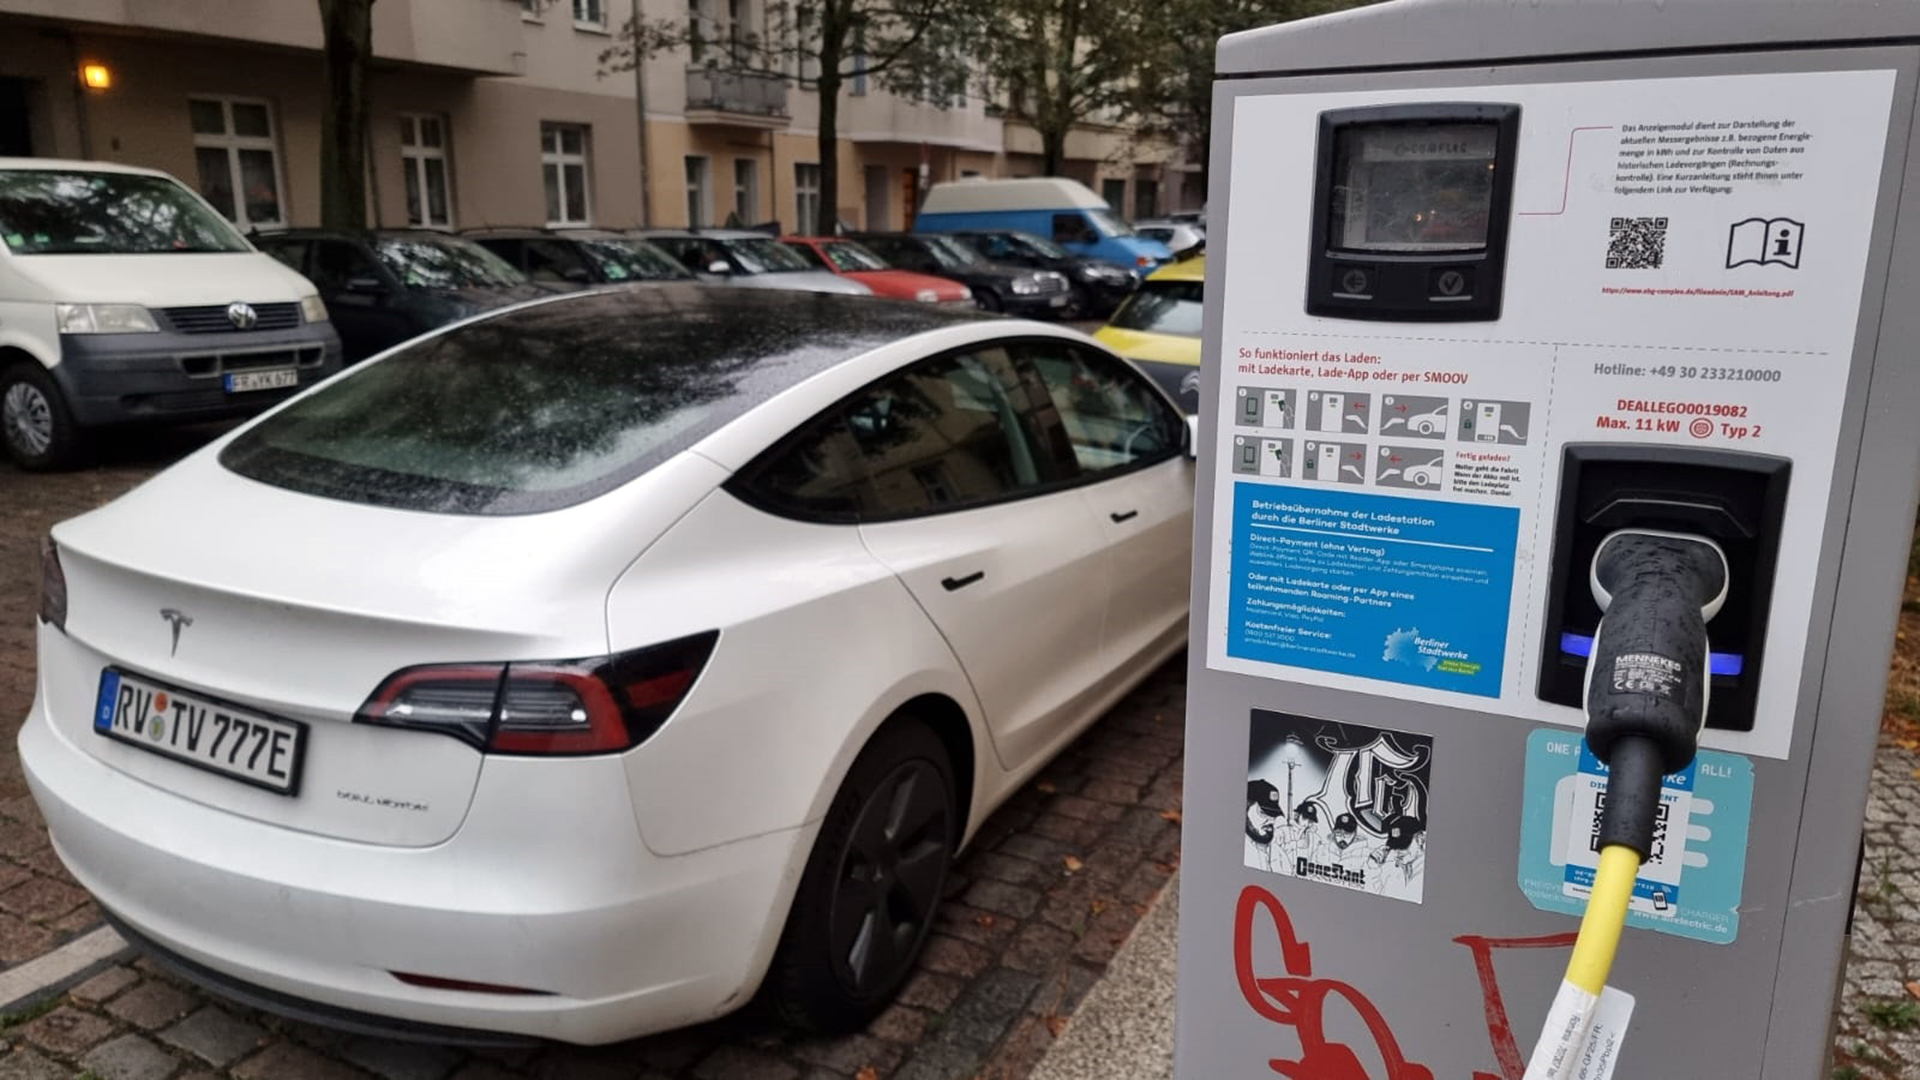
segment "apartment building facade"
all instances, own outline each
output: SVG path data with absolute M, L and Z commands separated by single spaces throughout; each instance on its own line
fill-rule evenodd
M 763 0 L 381 0 L 373 6 L 373 59 L 369 69 L 369 218 L 375 225 L 461 228 L 500 225 L 664 226 L 777 223 L 790 232 L 830 228 L 835 214 L 819 204 L 818 96 L 804 69 L 769 75 L 745 44 L 780 31 Z M 318 224 L 322 88 L 321 33 L 317 0 L 0 0 L 0 155 L 103 159 L 165 170 L 195 186 L 238 225 L 260 229 Z M 856 73 L 839 102 L 839 219 L 852 228 L 902 229 L 928 184 L 958 177 L 1038 175 L 1039 137 L 1031 128 L 1006 121 L 977 90 L 940 108 L 898 97 Z M 1170 147 L 1139 145 L 1119 129 L 1090 127 L 1072 133 L 1064 172 L 1101 192 L 1120 213 L 1137 217 L 1200 205 L 1195 174 Z M 638 4 L 647 19 L 683 19 L 701 28 L 696 46 L 647 58 L 640 71 L 607 71 L 602 57 Z M 648 183 L 641 183 L 643 129 Z

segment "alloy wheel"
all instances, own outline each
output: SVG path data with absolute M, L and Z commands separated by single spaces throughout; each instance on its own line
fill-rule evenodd
M 7 388 L 4 399 L 0 401 L 0 429 L 4 429 L 7 440 L 17 449 L 29 456 L 38 456 L 46 452 L 54 437 L 54 421 L 51 403 L 38 388 L 22 380 Z
M 951 846 L 951 809 L 946 783 L 937 768 L 923 760 L 910 760 L 892 770 L 862 805 L 842 854 L 829 914 L 829 946 L 839 981 L 857 994 L 873 992 L 892 984 L 912 960 L 938 906 Z

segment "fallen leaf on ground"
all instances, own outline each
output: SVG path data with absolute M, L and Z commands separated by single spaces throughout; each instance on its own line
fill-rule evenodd
M 1040 781 L 1035 786 L 1038 791 L 1049 794 L 1056 793 L 1058 789 L 1056 785 L 1047 781 Z
M 1044 1023 L 1052 1035 L 1057 1038 L 1063 1034 L 1068 1025 L 1068 1019 L 1053 1013 L 1044 1018 Z
M 1072 855 L 1068 855 L 1063 858 L 1063 863 L 1068 873 L 1076 873 L 1083 869 L 1085 864 L 1082 860 Z
M 1160 817 L 1165 820 L 1176 823 L 1180 823 L 1183 820 L 1182 813 L 1179 809 L 1168 809 L 1161 812 Z
M 1092 914 L 1097 916 L 1106 910 L 1110 906 L 1108 900 L 1094 900 L 1090 906 Z
M 859 1070 L 855 1075 L 855 1080 L 879 1080 L 879 1071 L 874 1067 L 870 1065 Z
M 982 914 L 975 917 L 974 921 L 979 926 L 985 928 L 989 928 L 995 925 L 996 920 L 994 915 L 988 914 Z
M 1920 981 L 1910 981 L 1905 983 L 1905 987 L 1911 996 L 1920 1000 Z

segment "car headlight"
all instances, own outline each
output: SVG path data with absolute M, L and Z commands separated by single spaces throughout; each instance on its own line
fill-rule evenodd
M 927 303 L 936 303 L 939 299 L 939 295 L 936 290 L 928 288 L 918 290 L 915 295 L 915 299 L 920 302 Z
M 1122 283 L 1130 279 L 1131 275 L 1129 271 L 1104 265 L 1090 264 L 1081 267 L 1081 274 L 1085 280 L 1109 283 Z
M 301 313 L 305 323 L 318 323 L 328 321 L 329 316 L 323 301 L 319 295 L 311 294 L 301 298 L 299 302 Z
M 127 304 L 63 304 L 56 304 L 56 319 L 59 332 L 63 334 L 92 334 L 157 332 L 158 328 L 150 312 L 144 306 Z
M 1041 290 L 1041 281 L 1039 277 L 1031 275 L 1026 275 L 1014 278 L 1010 284 L 1011 291 L 1017 295 L 1037 295 Z

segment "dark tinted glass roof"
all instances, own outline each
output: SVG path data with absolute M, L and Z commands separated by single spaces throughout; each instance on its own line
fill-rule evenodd
M 240 474 L 284 488 L 347 501 L 441 513 L 514 514 L 556 509 L 594 497 L 629 481 L 780 392 L 855 356 L 916 333 L 983 317 L 869 298 L 689 285 L 663 285 L 656 288 L 583 293 L 512 309 L 419 342 L 334 382 L 262 422 L 221 452 L 222 464 Z

